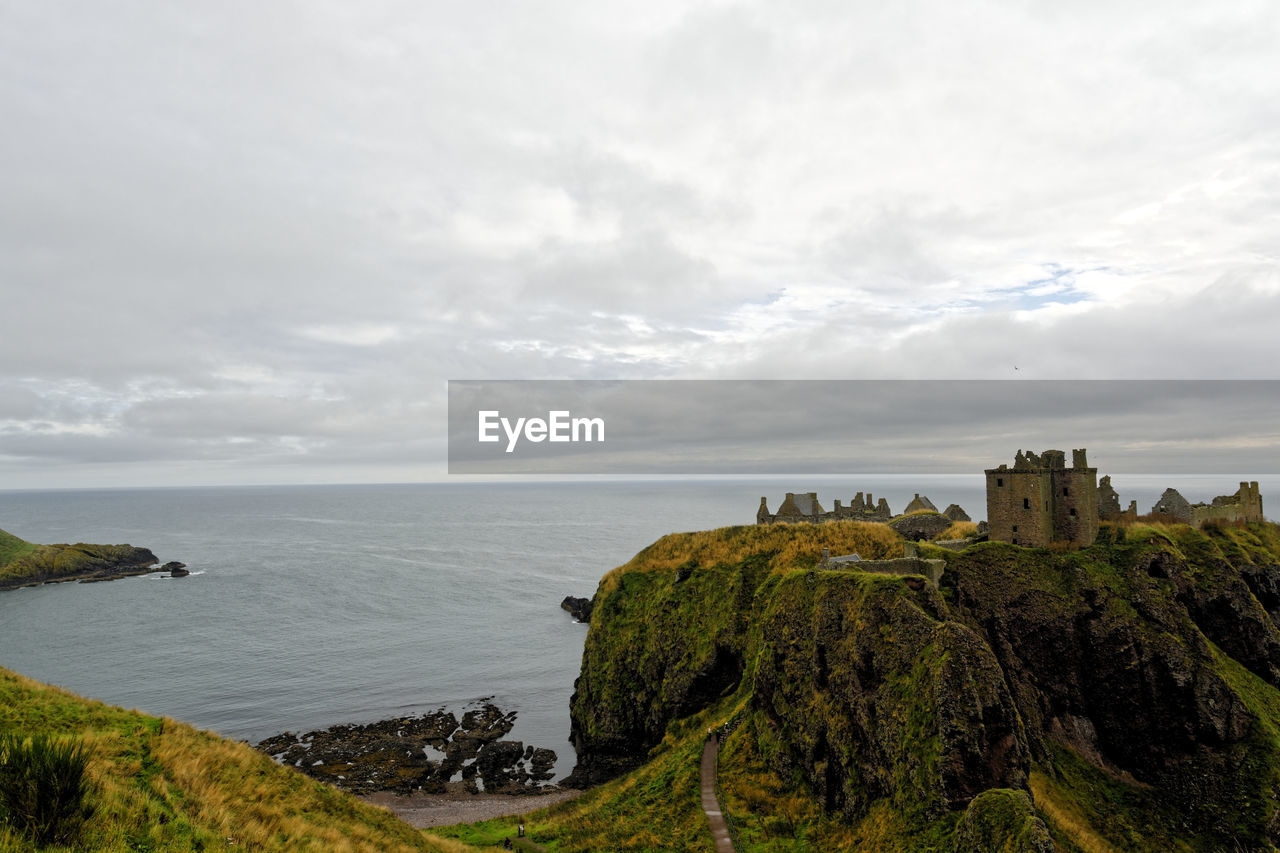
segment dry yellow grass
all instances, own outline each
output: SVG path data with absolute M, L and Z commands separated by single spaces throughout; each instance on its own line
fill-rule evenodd
M 611 589 L 619 573 L 626 571 L 672 570 L 682 566 L 711 566 L 733 564 L 753 555 L 767 555 L 770 570 L 784 570 L 798 566 L 811 566 L 820 559 L 823 548 L 828 548 L 833 556 L 858 552 L 864 559 L 883 559 L 901 556 L 903 539 L 885 524 L 853 521 L 836 521 L 816 524 L 806 523 L 731 527 L 688 533 L 669 534 L 643 550 L 627 563 L 606 575 L 603 589 Z
M 978 525 L 974 522 L 956 521 L 934 539 L 939 540 L 946 540 L 966 538 L 977 533 Z
M 89 750 L 90 803 L 95 811 L 83 828 L 79 848 L 100 851 L 236 849 L 306 851 L 463 851 L 469 848 L 454 842 L 442 846 L 383 811 L 277 764 L 249 747 L 167 718 L 163 720 L 84 699 L 0 668 L 0 729 L 24 733 L 43 732 L 82 739 Z M 0 853 L 33 850 L 25 841 L 0 832 Z

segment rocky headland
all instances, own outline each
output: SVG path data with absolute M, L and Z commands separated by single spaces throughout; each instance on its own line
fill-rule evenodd
M 832 521 L 822 525 L 769 525 L 666 536 L 601 580 L 570 712 L 578 763 L 567 784 L 593 785 L 649 764 L 701 713 L 732 715 L 736 727 L 720 757 L 728 808 L 760 838 L 796 838 L 821 830 L 889 849 L 907 839 L 928 837 L 932 849 L 1269 849 L 1280 844 L 1280 526 L 1262 522 L 1195 529 L 1182 524 L 1104 525 L 1095 545 L 1045 550 L 987 541 L 956 552 L 921 544 L 922 555 L 947 562 L 938 589 L 910 577 L 868 575 L 850 566 L 821 569 L 822 548 L 880 559 L 902 544 L 884 525 Z
M 151 550 L 126 544 L 118 545 L 71 544 L 35 545 L 0 530 L 0 591 L 41 584 L 74 581 L 85 583 L 106 581 L 154 573 L 166 573 L 173 577 L 182 577 L 190 574 L 182 562 L 168 562 L 161 566 L 158 559 Z

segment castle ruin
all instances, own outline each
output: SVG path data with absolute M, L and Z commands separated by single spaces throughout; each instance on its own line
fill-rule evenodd
M 979 525 L 978 536 L 1028 547 L 1043 547 L 1053 543 L 1092 544 L 1098 533 L 1100 521 L 1131 522 L 1138 520 L 1137 501 L 1131 501 L 1125 510 L 1109 476 L 1097 477 L 1097 469 L 1088 465 L 1085 449 L 1073 449 L 1069 468 L 1063 450 L 1047 450 L 1040 454 L 1019 450 L 1013 464 L 985 470 L 987 503 L 986 529 Z M 853 520 L 889 523 L 896 528 L 907 522 L 923 520 L 941 522 L 970 520 L 964 510 L 953 503 L 940 514 L 931 500 L 917 493 L 900 516 L 893 515 L 886 500 L 858 492 L 847 507 L 837 499 L 829 512 L 819 503 L 816 492 L 788 493 L 775 514 L 769 511 L 766 497 L 761 497 L 756 519 L 757 524 L 796 523 Z M 1265 521 L 1258 481 L 1242 482 L 1235 494 L 1215 497 L 1210 502 L 1192 504 L 1173 488 L 1166 489 L 1151 514 L 1196 527 L 1215 522 Z M 898 529 L 908 539 L 934 538 L 942 528 L 925 531 Z
M 770 513 L 767 504 L 767 497 L 761 497 L 756 519 L 758 524 L 817 522 L 846 519 L 886 523 L 892 519 L 893 515 L 886 500 L 882 497 L 876 503 L 871 493 L 858 492 L 847 507 L 842 505 L 840 499 L 835 499 L 832 511 L 825 511 L 818 501 L 816 492 L 802 493 L 787 493 L 776 513 Z
M 1199 527 L 1210 522 L 1247 522 L 1264 520 L 1261 495 L 1257 481 L 1246 482 L 1242 481 L 1236 493 L 1232 495 L 1214 497 L 1209 504 L 1202 503 L 1191 504 L 1175 489 L 1167 488 L 1150 512 L 1154 515 L 1165 515 L 1177 522 Z
M 1052 542 L 1069 542 L 1084 545 L 1092 544 L 1097 535 L 1099 523 L 1097 469 L 1088 466 L 1085 449 L 1072 450 L 1072 465 L 1067 467 L 1063 450 L 1047 450 L 1040 454 L 1018 450 L 1012 469 L 1002 463 L 998 468 L 986 470 L 987 515 L 990 539 L 1041 548 Z
M 1107 521 L 1131 521 L 1136 520 L 1138 514 L 1136 500 L 1130 501 L 1129 508 L 1121 510 L 1119 495 L 1112 485 L 1109 474 L 1101 478 L 1098 487 L 1098 509 L 1100 520 Z

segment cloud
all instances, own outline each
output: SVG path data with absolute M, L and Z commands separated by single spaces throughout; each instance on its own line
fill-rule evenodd
M 183 458 L 190 477 L 257 476 L 265 457 L 282 480 L 375 470 L 417 432 L 439 466 L 446 378 L 1157 377 L 1269 376 L 1279 354 L 1269 327 L 1280 285 L 1274 238 L 1280 226 L 1278 11 L 1261 3 L 1167 4 L 1158 17 L 1132 5 L 1091 3 L 1060 7 L 925 2 L 874 8 L 816 1 L 782 6 L 753 2 L 497 5 L 308 4 L 305 10 L 233 2 L 200 8 L 132 2 L 82 8 L 52 2 L 9 9 L 0 38 L 0 186 L 0 468 L 12 484 L 41 485 L 51 458 L 102 465 L 92 475 L 124 484 L 168 481 Z

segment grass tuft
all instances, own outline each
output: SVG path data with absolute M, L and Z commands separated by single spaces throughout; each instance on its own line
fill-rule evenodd
M 89 757 L 83 741 L 76 739 L 53 739 L 43 733 L 24 738 L 12 733 L 0 734 L 0 816 L 12 827 L 41 845 L 68 842 L 75 838 L 83 821 L 91 813 L 85 801 L 89 786 L 86 771 Z

